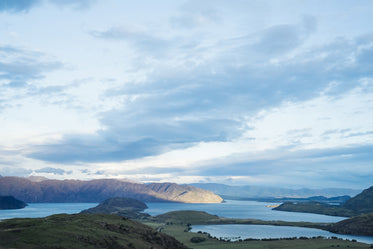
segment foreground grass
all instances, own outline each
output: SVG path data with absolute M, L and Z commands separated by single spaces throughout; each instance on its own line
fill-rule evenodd
M 325 239 L 321 238 L 309 239 L 281 240 L 274 240 L 268 241 L 258 240 L 234 242 L 226 242 L 211 238 L 206 234 L 187 232 L 189 226 L 178 224 L 171 224 L 147 223 L 147 225 L 154 227 L 161 231 L 174 237 L 188 247 L 195 249 L 245 249 L 249 248 L 258 249 L 301 249 L 307 249 L 340 248 L 371 248 L 371 246 L 363 243 L 334 239 Z M 201 237 L 205 239 L 205 241 L 198 243 L 191 242 L 192 237 Z
M 52 249 L 105 248 L 122 249 L 141 248 L 166 249 L 164 248 L 174 249 L 178 248 L 182 249 L 187 248 L 171 237 L 140 223 L 120 216 L 99 214 L 76 214 L 72 215 L 64 214 L 59 214 L 41 218 L 23 218 L 7 220 L 0 222 L 0 248 L 26 248 L 31 249 L 35 248 L 42 249 Z

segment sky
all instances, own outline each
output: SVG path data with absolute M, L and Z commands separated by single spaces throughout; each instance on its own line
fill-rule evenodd
M 270 0 L 203 0 L 140 0 L 136 1 L 116 0 L 0 0 L 0 176 L 43 176 L 54 179 L 74 179 L 123 178 L 141 182 L 207 183 L 211 182 L 237 185 L 279 186 L 293 188 L 367 188 L 373 184 L 373 12 L 373 2 L 362 0 Z

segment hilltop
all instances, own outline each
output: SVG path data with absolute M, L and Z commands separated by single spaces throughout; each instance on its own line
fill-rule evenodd
M 373 213 L 368 213 L 370 214 L 364 214 L 348 219 L 343 220 L 339 222 L 333 224 L 329 226 L 327 230 L 334 233 L 345 234 L 362 235 L 369 236 L 373 236 Z
M 210 214 L 206 212 L 202 211 L 182 210 L 184 211 L 173 211 L 158 215 L 154 217 L 155 220 L 159 222 L 168 223 L 166 222 L 171 223 L 175 222 L 185 224 L 200 224 L 198 223 L 206 224 L 206 222 L 213 220 L 219 220 L 219 217 L 215 215 Z
M 362 192 L 354 197 L 346 201 L 343 205 L 344 208 L 352 210 L 357 213 L 366 213 L 373 212 L 373 186 L 367 189 L 366 189 Z
M 129 198 L 114 197 L 106 200 L 101 203 L 95 207 L 81 211 L 81 213 L 92 214 L 110 214 L 117 215 L 133 219 L 143 219 L 149 217 L 149 215 L 144 213 L 139 213 L 147 208 L 147 205 L 143 202 L 135 199 Z
M 87 248 L 87 249 L 104 248 L 128 249 L 134 248 L 173 249 L 186 249 L 186 247 L 171 236 L 161 233 L 147 226 L 135 221 L 126 218 L 113 215 L 101 214 L 75 214 L 71 215 L 65 214 L 59 214 L 43 218 L 26 218 L 5 220 L 0 223 L 0 247 L 12 248 L 45 249 L 55 248 L 64 249 Z
M 126 197 L 148 202 L 156 202 L 165 201 L 191 203 L 218 203 L 224 201 L 221 197 L 209 191 L 187 185 L 180 185 L 173 183 L 157 183 L 145 184 L 113 179 L 103 179 L 86 181 L 74 180 L 48 180 L 32 181 L 26 178 L 14 177 L 0 177 L 0 195 L 11 195 L 28 203 L 43 202 L 100 202 L 104 200 L 115 196 L 120 197 Z

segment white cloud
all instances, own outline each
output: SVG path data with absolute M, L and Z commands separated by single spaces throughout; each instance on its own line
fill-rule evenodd
M 361 1 L 359 7 L 347 2 L 329 1 L 321 11 L 313 1 L 296 2 L 292 1 L 171 1 L 166 4 L 149 2 L 93 1 L 50 1 L 45 0 L 3 9 L 0 15 L 8 21 L 0 24 L 0 99 L 1 143 L 0 160 L 31 171 L 52 168 L 72 171 L 71 177 L 123 177 L 127 175 L 140 179 L 187 181 L 221 180 L 226 181 L 267 183 L 266 178 L 279 183 L 305 175 L 310 183 L 326 171 L 331 183 L 339 182 L 332 175 L 344 178 L 337 171 L 347 172 L 348 165 L 359 164 L 359 173 L 372 174 L 366 167 L 372 159 L 368 157 L 372 144 L 372 47 L 373 39 L 370 28 L 372 3 Z M 359 177 L 352 176 L 351 185 Z M 13 150 L 12 156 L 4 151 Z M 305 174 L 310 167 L 312 172 Z
M 372 79 L 365 79 L 363 85 L 355 88 L 338 96 L 334 96 L 322 95 L 308 101 L 295 103 L 289 102 L 273 109 L 264 111 L 248 123 L 255 128 L 247 132 L 247 136 L 254 137 L 257 141 L 261 141 L 274 146 L 278 146 L 295 145 L 295 149 L 331 148 L 341 146 L 359 145 L 371 144 L 373 136 L 369 134 L 373 129 L 373 117 L 372 113 L 373 105 L 373 92 L 366 90 L 373 85 Z

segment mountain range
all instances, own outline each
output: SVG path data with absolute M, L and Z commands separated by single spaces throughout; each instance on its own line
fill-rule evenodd
M 216 194 L 221 196 L 225 199 L 241 199 L 250 198 L 259 199 L 271 197 L 272 198 L 281 198 L 285 197 L 298 198 L 306 198 L 316 196 L 332 197 L 339 196 L 345 196 L 343 195 L 354 196 L 362 191 L 357 189 L 341 188 L 332 188 L 314 189 L 306 188 L 294 189 L 278 187 L 254 186 L 245 185 L 243 186 L 232 186 L 223 184 L 215 183 L 193 183 L 189 185 L 212 191 Z
M 125 197 L 132 198 L 147 202 L 156 202 L 165 201 L 191 203 L 218 203 L 224 201 L 221 197 L 209 191 L 187 185 L 180 185 L 173 183 L 154 183 L 146 184 L 114 179 L 103 179 L 86 181 L 74 180 L 57 180 L 41 179 L 34 181 L 26 178 L 16 177 L 0 177 L 0 195 L 9 196 L 13 196 L 28 203 L 47 202 L 53 203 L 70 202 L 99 202 L 112 197 Z

